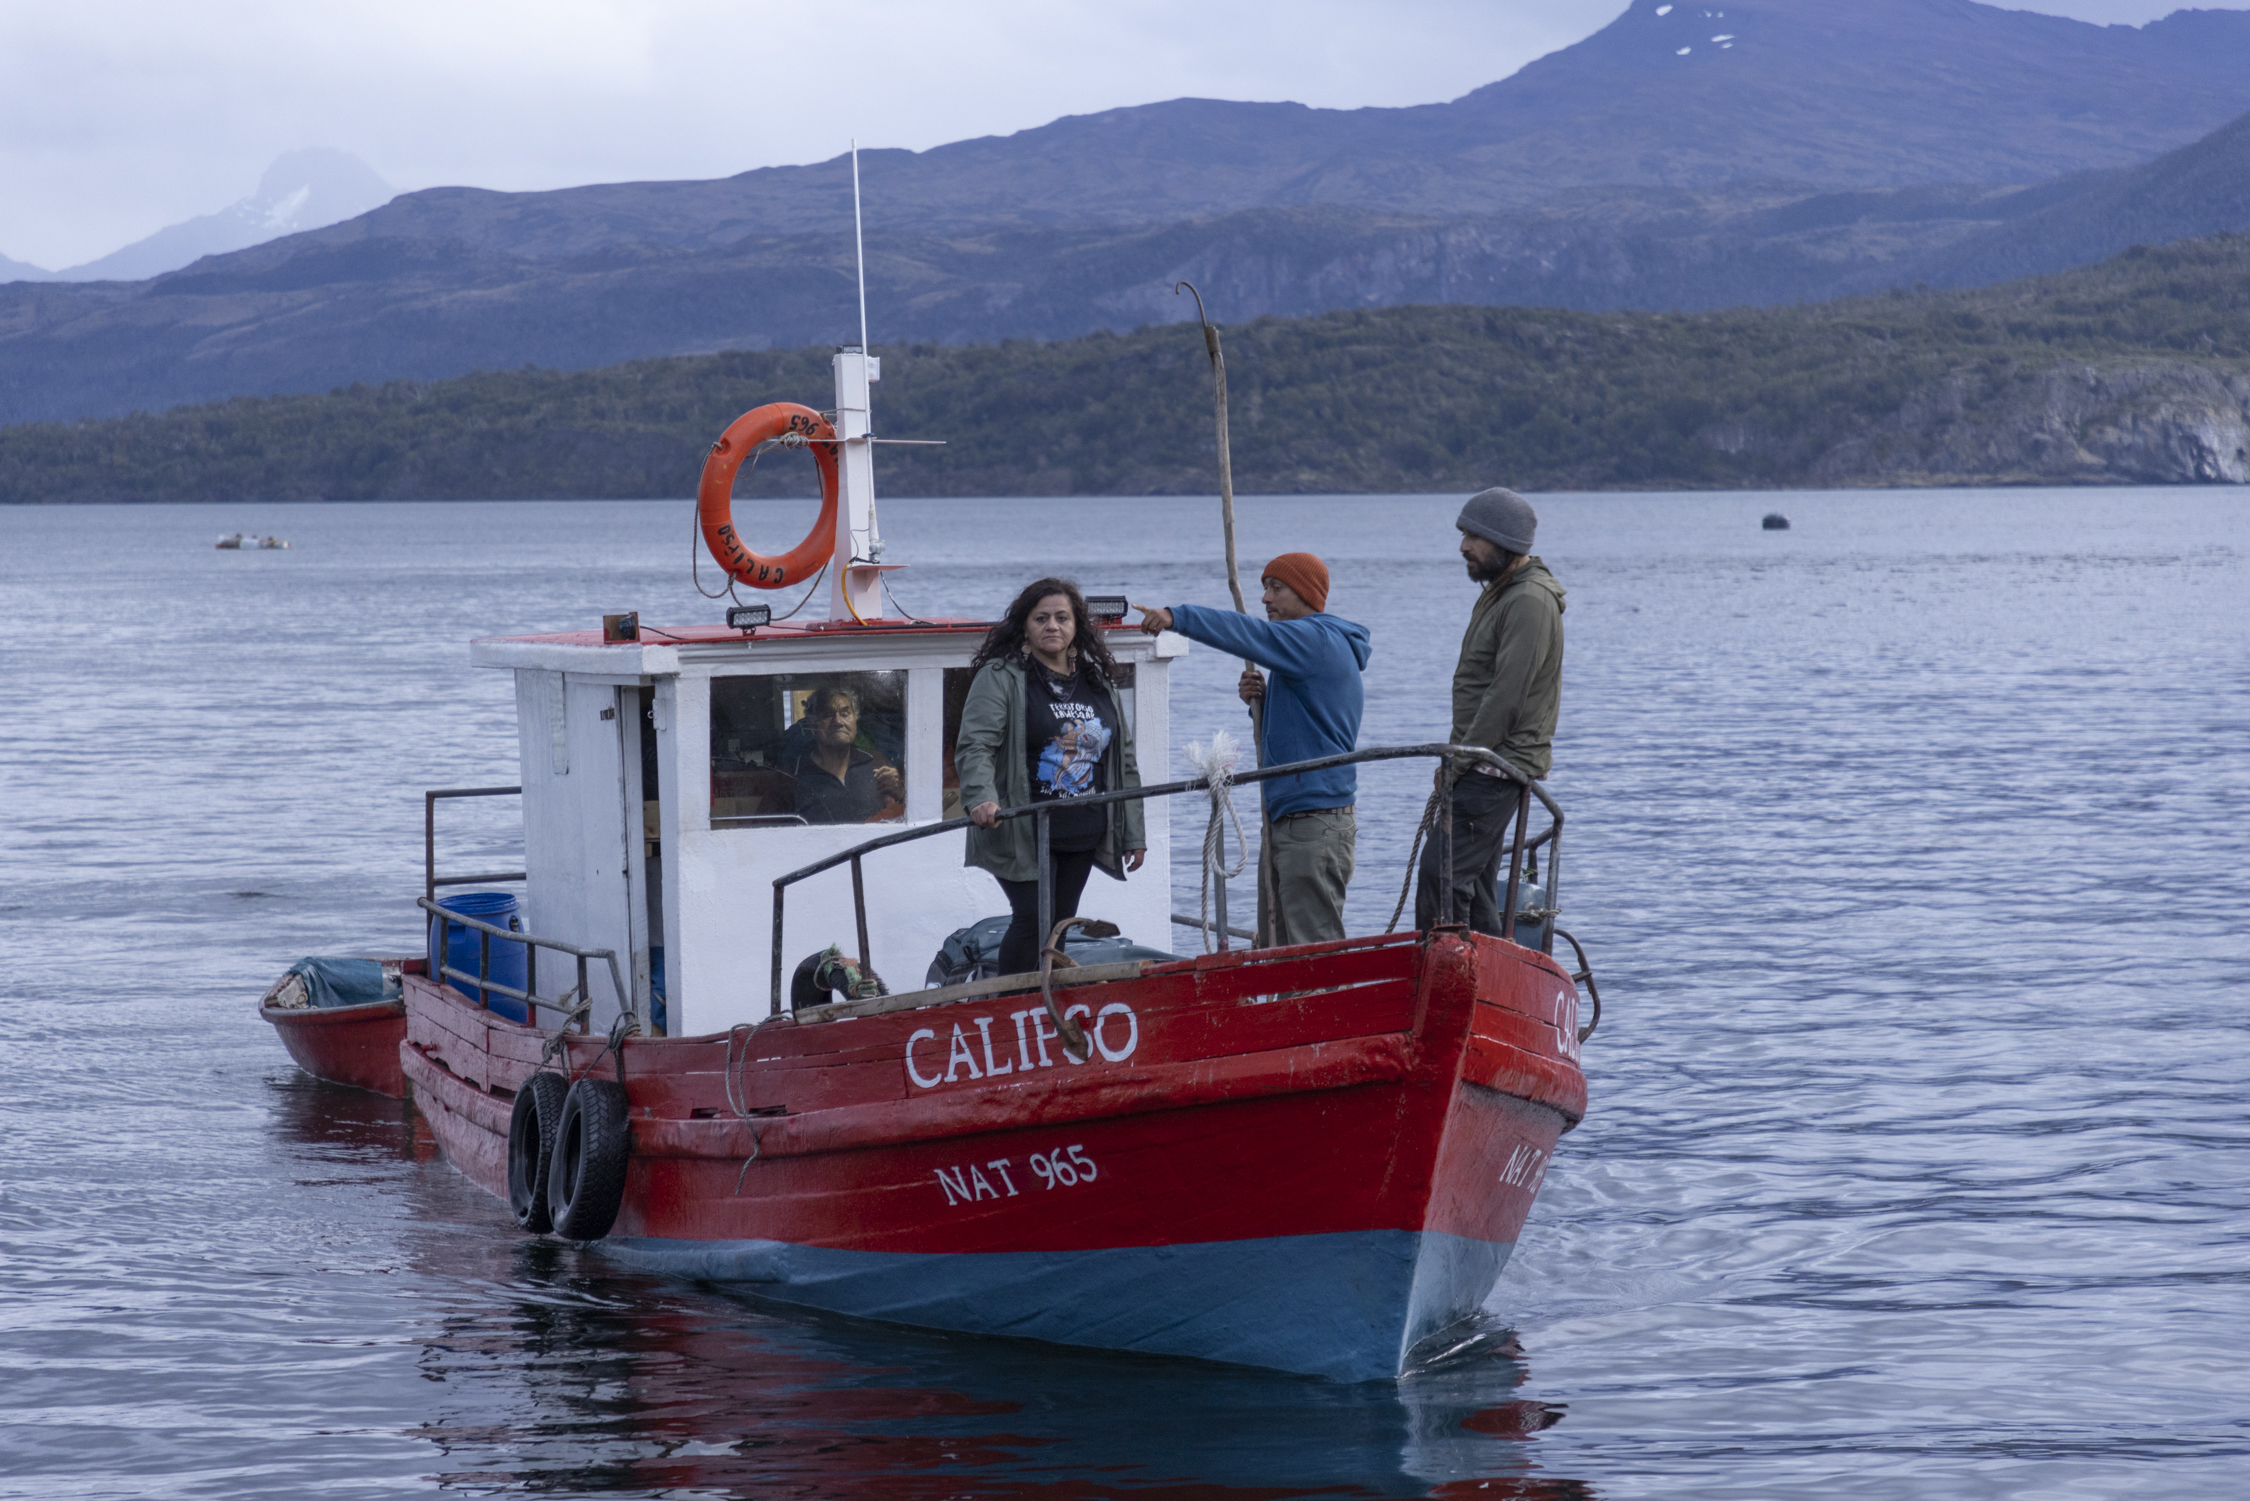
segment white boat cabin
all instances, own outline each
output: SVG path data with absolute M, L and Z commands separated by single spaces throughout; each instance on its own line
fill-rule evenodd
M 638 629 L 639 640 L 608 640 L 604 630 L 476 641 L 473 663 L 513 672 L 518 716 L 525 857 L 524 927 L 534 935 L 616 951 L 632 995 L 616 996 L 602 965 L 592 966 L 593 1030 L 603 1031 L 628 1004 L 648 1031 L 658 1014 L 672 1037 L 713 1033 L 769 1014 L 774 878 L 887 832 L 961 816 L 953 747 L 973 656 L 988 622 L 885 618 L 876 566 L 831 568 L 831 620 L 732 629 L 721 624 Z M 949 934 L 1009 908 L 994 878 L 964 864 L 965 830 L 879 851 L 863 861 L 871 962 L 893 992 L 916 990 Z M 834 559 L 878 558 L 865 404 L 874 362 L 849 349 L 836 355 L 841 485 Z M 1169 780 L 1168 663 L 1187 648 L 1178 636 L 1149 637 L 1120 623 L 1105 634 L 1126 680 L 1118 686 L 1145 784 Z M 1171 947 L 1168 798 L 1146 802 L 1147 862 L 1123 884 L 1096 873 L 1080 906 L 1144 945 Z M 858 951 L 848 863 L 789 888 L 782 973 L 830 944 Z M 812 761 L 820 736 L 831 767 L 847 733 L 849 770 L 841 779 Z

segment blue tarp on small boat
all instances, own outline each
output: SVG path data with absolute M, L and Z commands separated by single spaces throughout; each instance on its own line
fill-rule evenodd
M 394 966 L 387 974 L 384 963 L 374 959 L 306 956 L 293 965 L 267 995 L 265 1004 L 288 1009 L 301 1007 L 338 1008 L 400 1000 L 401 986 Z

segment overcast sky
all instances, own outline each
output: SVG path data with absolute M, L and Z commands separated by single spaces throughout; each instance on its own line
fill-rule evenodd
M 800 5 L 730 0 L 0 0 L 0 254 L 53 268 L 82 262 L 251 193 L 264 167 L 283 150 L 319 145 L 353 151 L 401 190 L 449 183 L 529 190 L 620 179 L 718 177 L 756 166 L 828 159 L 856 134 L 864 145 L 918 148 L 1039 125 L 1058 116 L 1190 95 L 1349 107 L 1452 99 L 1598 29 L 1623 11 L 1625 0 L 930 0 L 836 0 Z M 2143 23 L 2177 7 L 2143 0 L 2044 0 L 2022 7 L 2094 21 Z

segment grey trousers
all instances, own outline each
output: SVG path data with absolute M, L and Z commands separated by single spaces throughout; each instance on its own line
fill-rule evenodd
M 1259 930 L 1270 931 L 1277 947 L 1344 939 L 1344 901 L 1355 863 L 1356 819 L 1353 807 L 1283 816 L 1271 825 L 1273 895 L 1260 891 Z
M 1521 795 L 1519 785 L 1513 781 L 1466 773 L 1454 785 L 1452 826 L 1453 920 L 1481 933 L 1504 936 L 1499 910 L 1498 874 L 1507 852 L 1507 840 Z M 1435 829 L 1425 842 L 1415 900 L 1416 928 L 1427 931 L 1438 919 L 1440 880 L 1437 870 L 1440 842 Z

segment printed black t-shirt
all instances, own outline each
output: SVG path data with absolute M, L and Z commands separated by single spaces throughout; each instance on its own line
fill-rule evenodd
M 1034 801 L 1062 801 L 1107 791 L 1104 758 L 1116 731 L 1107 694 L 1099 690 L 1083 667 L 1068 674 L 1053 674 L 1035 659 L 1026 659 L 1026 747 Z M 1063 852 L 1081 852 L 1097 846 L 1109 820 L 1106 807 L 1061 809 L 1050 818 L 1050 849 Z

